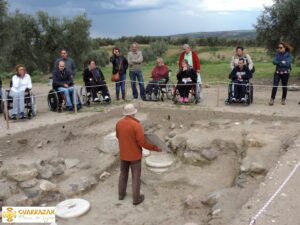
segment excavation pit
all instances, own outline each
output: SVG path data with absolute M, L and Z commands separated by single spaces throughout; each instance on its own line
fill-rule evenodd
M 272 116 L 261 116 L 241 113 L 217 112 L 200 109 L 170 109 L 146 107 L 140 109 L 137 117 L 141 119 L 146 132 L 156 134 L 169 146 L 171 152 L 155 153 L 144 152 L 142 179 L 142 191 L 147 198 L 142 205 L 135 207 L 132 204 L 131 181 L 129 176 L 127 195 L 125 201 L 118 201 L 118 147 L 113 135 L 116 123 L 121 116 L 121 108 L 113 109 L 106 113 L 96 114 L 90 117 L 66 123 L 60 123 L 21 132 L 0 139 L 2 159 L 0 178 L 0 198 L 4 205 L 20 206 L 39 205 L 55 206 L 58 202 L 75 197 L 86 199 L 91 203 L 91 210 L 84 216 L 74 219 L 57 219 L 58 225 L 84 224 L 110 225 L 112 224 L 145 225 L 183 225 L 188 222 L 207 225 L 224 225 L 230 224 L 237 212 L 253 194 L 258 185 L 263 182 L 267 173 L 277 162 L 297 137 L 299 130 L 298 120 Z M 159 165 L 161 158 L 168 167 Z

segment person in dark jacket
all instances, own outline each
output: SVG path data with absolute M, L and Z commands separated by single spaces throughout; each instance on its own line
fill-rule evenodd
M 146 98 L 147 100 L 151 100 L 151 95 L 153 91 L 154 94 L 154 99 L 152 100 L 157 100 L 158 91 L 159 87 L 159 84 L 166 83 L 168 78 L 169 69 L 168 68 L 164 63 L 162 58 L 157 58 L 156 63 L 156 65 L 152 71 L 152 77 L 151 75 L 152 80 L 148 83 L 146 90 Z
M 71 111 L 73 111 L 74 107 L 73 101 L 74 97 L 75 94 L 76 98 L 77 109 L 78 109 L 82 108 L 78 100 L 78 97 L 75 90 L 74 89 L 74 85 L 71 72 L 65 68 L 65 62 L 61 60 L 58 64 L 58 67 L 54 69 L 53 74 L 53 87 L 56 91 L 63 92 L 64 95 L 66 99 L 66 107 Z M 71 98 L 72 95 L 72 100 Z
M 197 74 L 195 70 L 191 67 L 189 66 L 188 61 L 184 59 L 181 64 L 181 68 L 182 67 L 177 75 L 178 84 L 177 88 L 180 94 L 180 102 L 183 103 L 187 103 L 188 101 L 189 93 L 193 86 L 192 83 L 196 84 L 197 80 Z
M 232 71 L 230 75 L 230 77 L 232 81 L 232 101 L 235 102 L 236 102 L 238 98 L 241 102 L 245 102 L 246 85 L 249 80 L 250 78 L 251 80 L 252 75 L 251 71 L 250 71 L 248 66 L 247 66 L 244 58 L 240 58 L 238 64 Z
M 96 66 L 96 62 L 95 60 L 91 60 L 90 59 L 88 68 L 85 69 L 83 73 L 83 79 L 87 88 L 87 91 L 91 93 L 92 95 L 92 97 L 95 102 L 99 101 L 99 99 L 97 95 L 97 92 L 101 90 L 103 98 L 105 101 L 109 101 L 110 99 L 109 91 L 108 90 L 103 73 L 102 73 L 101 69 Z
M 116 47 L 116 48 L 113 49 L 113 54 L 110 59 L 110 61 L 112 64 L 113 65 L 112 74 L 117 74 L 115 73 L 119 72 L 120 79 L 117 83 L 116 81 L 116 96 L 117 100 L 121 99 L 119 98 L 120 88 L 121 90 L 122 98 L 124 101 L 126 97 L 125 94 L 125 89 L 126 75 L 126 71 L 128 68 L 128 62 L 126 58 L 122 55 L 120 49 Z
M 279 42 L 278 50 L 273 61 L 273 64 L 277 66 L 276 67 L 274 75 L 273 85 L 271 97 L 269 104 L 271 106 L 273 106 L 277 91 L 278 86 L 281 79 L 282 85 L 282 105 L 286 105 L 287 90 L 288 82 L 290 74 L 291 69 L 292 57 L 291 53 L 293 48 L 286 43 L 281 42 L 280 44 Z

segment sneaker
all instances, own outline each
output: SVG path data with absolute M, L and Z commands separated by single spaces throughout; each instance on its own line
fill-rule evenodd
M 282 99 L 282 105 L 286 105 L 286 99 Z
M 272 97 L 269 102 L 269 105 L 272 106 L 274 105 L 274 99 Z
M 246 99 L 245 98 L 241 98 L 241 102 L 245 103 L 246 101 Z
M 237 101 L 236 98 L 233 97 L 231 100 L 232 102 L 236 102 Z
M 11 120 L 17 120 L 16 114 L 12 114 Z
M 145 197 L 142 193 L 140 196 L 140 200 L 137 202 L 133 202 L 133 205 L 138 205 L 142 203 L 144 201 Z
M 94 101 L 95 102 L 99 102 L 101 100 L 99 98 L 95 98 Z
M 188 98 L 184 98 L 184 102 L 187 103 L 189 102 Z
M 19 115 L 19 119 L 21 120 L 26 118 L 25 114 L 23 113 L 25 112 L 21 112 Z
M 109 96 L 105 96 L 104 99 L 105 100 L 109 100 L 110 99 Z
M 182 103 L 184 103 L 184 98 L 180 97 L 180 100 L 178 100 Z

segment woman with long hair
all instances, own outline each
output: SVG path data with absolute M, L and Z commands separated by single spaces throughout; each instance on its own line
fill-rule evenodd
M 32 89 L 32 85 L 31 78 L 29 74 L 27 74 L 26 69 L 23 64 L 18 64 L 15 68 L 16 70 L 16 74 L 12 78 L 10 94 L 9 94 L 13 99 L 13 106 L 11 120 L 16 120 L 17 119 L 17 115 L 19 115 L 19 119 L 25 119 L 25 112 L 24 114 L 25 106 L 25 91 Z
M 281 100 L 282 105 L 286 105 L 287 90 L 288 82 L 291 70 L 292 57 L 291 53 L 293 49 L 290 45 L 284 42 L 280 42 L 278 46 L 278 50 L 273 61 L 273 64 L 276 65 L 275 74 L 274 72 L 273 87 L 271 97 L 269 104 L 271 106 L 273 106 L 277 91 L 278 86 L 281 79 L 282 87 L 282 102 Z

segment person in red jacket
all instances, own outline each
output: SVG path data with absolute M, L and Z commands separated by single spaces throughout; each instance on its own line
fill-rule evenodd
M 137 110 L 133 104 L 128 104 L 124 106 L 123 111 L 124 118 L 119 121 L 116 126 L 116 135 L 118 139 L 119 143 L 120 155 L 120 169 L 121 171 L 119 179 L 119 200 L 123 200 L 125 198 L 128 178 L 129 169 L 131 166 L 132 179 L 133 201 L 133 205 L 138 205 L 144 201 L 144 195 L 140 195 L 141 175 L 141 167 L 142 151 L 142 147 L 149 150 L 161 152 L 160 148 L 154 145 L 148 143 L 145 138 L 143 128 L 139 121 L 135 117 Z
M 156 65 L 152 71 L 152 77 L 151 75 L 152 80 L 148 83 L 146 90 L 146 100 L 152 100 L 151 98 L 152 93 L 154 93 L 154 98 L 153 100 L 157 100 L 157 98 L 159 86 L 160 83 L 165 83 L 168 78 L 168 74 L 169 70 L 168 68 L 164 63 L 162 58 L 157 58 L 156 63 Z
M 179 68 L 182 68 L 182 64 L 183 60 L 187 60 L 189 64 L 189 66 L 191 66 L 197 74 L 200 74 L 200 61 L 198 56 L 196 52 L 192 51 L 189 45 L 188 44 L 184 44 L 183 47 L 184 52 L 181 53 L 179 60 Z

